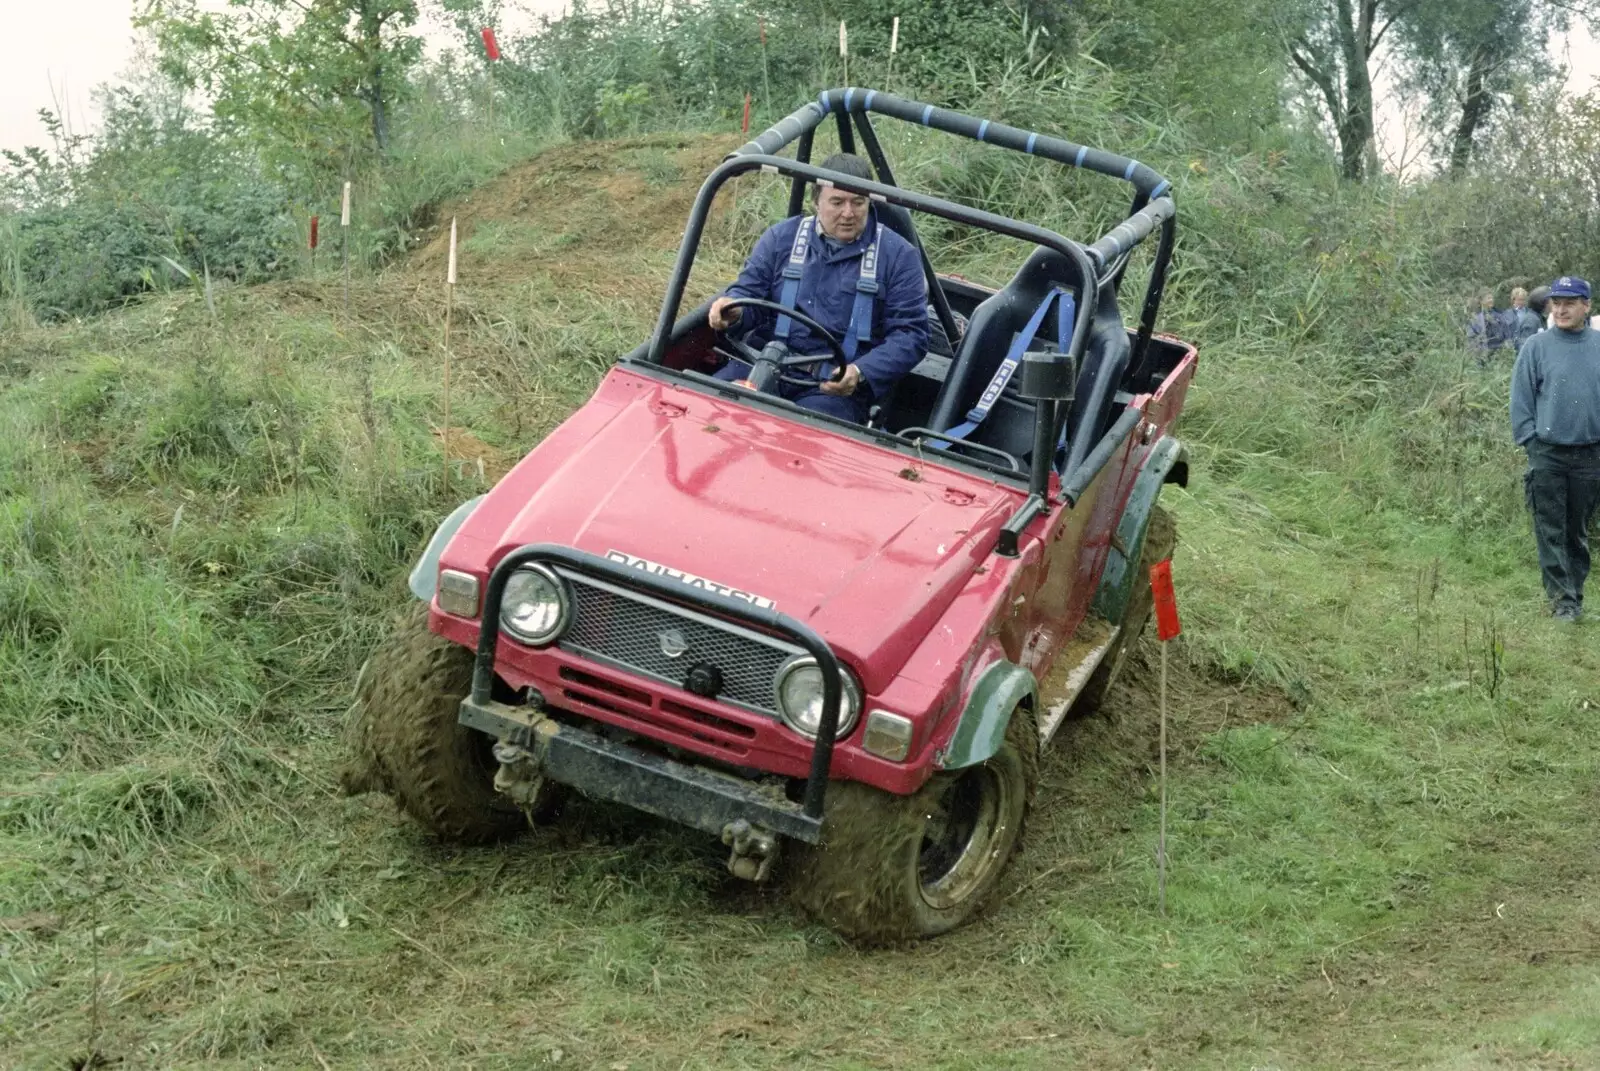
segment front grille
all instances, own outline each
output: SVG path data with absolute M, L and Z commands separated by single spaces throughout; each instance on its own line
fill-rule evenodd
M 682 687 L 690 668 L 702 662 L 719 668 L 724 686 L 716 699 L 776 717 L 774 684 L 778 670 L 787 660 L 803 653 L 797 646 L 594 578 L 563 570 L 574 600 L 571 623 L 559 646 L 564 650 Z M 675 658 L 666 651 L 683 649 Z

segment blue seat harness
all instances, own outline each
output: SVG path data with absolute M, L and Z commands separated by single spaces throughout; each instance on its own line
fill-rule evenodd
M 1059 300 L 1057 332 L 1057 351 L 1064 354 L 1068 351 L 1072 325 L 1075 318 L 1075 296 L 1070 290 L 1054 286 L 1034 311 L 1024 328 L 1014 336 L 1006 355 L 976 404 L 968 413 L 964 422 L 949 429 L 945 434 L 948 440 L 965 440 L 982 425 L 1013 376 L 1053 304 Z M 933 441 L 928 444 L 937 449 L 949 449 L 949 441 Z
M 841 346 L 848 361 L 854 359 L 862 343 L 871 341 L 873 302 L 879 290 L 877 278 L 879 248 L 883 224 L 876 225 L 872 240 L 862 255 L 856 287 L 856 295 L 850 322 Z M 779 304 L 790 310 L 797 308 L 799 288 L 811 240 L 815 217 L 806 215 L 797 229 L 790 256 L 783 269 L 783 281 L 780 291 Z M 791 317 L 779 314 L 774 329 L 774 338 L 787 345 L 793 325 Z

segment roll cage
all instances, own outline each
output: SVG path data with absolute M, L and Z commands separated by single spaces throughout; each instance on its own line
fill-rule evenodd
M 1082 299 L 1075 303 L 1068 352 L 1051 356 L 1066 372 L 1031 354 L 1021 373 L 1021 394 L 1036 401 L 1027 501 L 1005 529 L 1001 552 L 1045 506 L 1055 444 L 1073 395 L 1050 385 L 1073 382 L 1105 288 L 1119 292 L 1132 250 L 1155 233 L 1159 236 L 1124 379 L 1141 383 L 1175 241 L 1175 209 L 1170 182 L 1149 167 L 1131 158 L 866 88 L 830 89 L 731 153 L 705 180 L 694 202 L 652 337 L 630 360 L 662 367 L 701 239 L 716 195 L 730 179 L 756 170 L 790 178 L 788 216 L 801 214 L 806 184 L 834 185 L 885 203 L 1016 238 L 1058 254 L 1077 281 Z M 869 116 L 876 114 L 1126 181 L 1134 188 L 1129 216 L 1097 240 L 1086 245 L 1039 226 L 898 186 Z M 878 175 L 878 181 L 861 180 L 810 163 L 815 133 L 832 115 L 843 151 L 855 152 L 857 134 Z M 914 232 L 935 313 L 956 353 L 962 338 L 945 289 Z M 1008 468 L 975 456 L 960 461 L 1005 474 Z M 872 431 L 872 437 L 905 444 L 906 437 Z M 906 430 L 937 440 L 942 433 L 919 428 Z M 794 159 L 776 155 L 794 143 Z M 714 382 L 693 372 L 677 372 L 688 378 Z

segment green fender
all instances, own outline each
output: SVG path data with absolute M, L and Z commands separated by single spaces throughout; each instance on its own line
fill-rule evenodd
M 431 605 L 436 591 L 439 560 L 447 545 L 484 497 L 480 495 L 461 504 L 440 524 L 410 575 L 408 583 L 414 597 Z
M 1112 543 L 1092 607 L 1094 614 L 1114 623 L 1122 621 L 1129 600 L 1140 578 L 1135 577 L 1136 565 L 1140 559 L 1150 519 L 1162 485 L 1168 481 L 1187 485 L 1187 451 L 1178 439 L 1168 436 L 1159 440 L 1149 453 L 1146 463 L 1135 480 Z
M 949 743 L 935 760 L 943 769 L 957 769 L 981 763 L 997 754 L 1003 743 L 1012 712 L 1019 703 L 1035 704 L 1037 700 L 1037 682 L 1031 672 L 1009 661 L 1001 660 L 985 668 L 974 686 Z

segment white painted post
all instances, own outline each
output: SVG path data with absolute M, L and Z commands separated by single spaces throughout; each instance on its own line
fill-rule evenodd
M 1169 557 L 1151 566 L 1149 580 L 1152 588 L 1153 608 L 1161 650 L 1159 752 L 1160 812 L 1158 842 L 1158 909 L 1162 917 L 1166 916 L 1167 829 L 1168 804 L 1167 795 L 1167 692 L 1169 652 L 1170 642 L 1182 632 L 1171 575 L 1171 561 Z
M 767 30 L 764 18 L 759 21 L 759 37 L 762 56 L 764 91 L 764 106 L 768 115 L 772 115 L 773 103 L 770 85 L 770 70 L 767 47 Z
M 1159 750 L 1160 820 L 1158 839 L 1158 909 L 1161 916 L 1166 917 L 1166 881 L 1167 859 L 1166 836 L 1168 803 L 1167 798 L 1167 701 L 1168 657 L 1170 642 L 1160 642 L 1161 656 Z
M 839 54 L 842 62 L 844 85 L 849 86 L 848 61 L 847 32 L 845 20 L 841 20 L 839 26 Z
M 451 420 L 450 400 L 451 388 L 451 355 L 450 340 L 453 306 L 453 295 L 457 274 L 457 218 L 452 216 L 447 267 L 446 294 L 446 312 L 444 330 L 444 344 L 443 421 L 442 446 L 444 462 L 444 490 L 448 495 L 450 478 L 449 440 Z
M 900 24 L 900 16 L 894 16 L 892 23 L 889 64 L 885 80 L 885 88 L 892 90 L 892 75 L 894 60 L 898 50 L 898 39 Z
M 350 278 L 349 257 L 349 232 L 351 220 L 351 203 L 352 183 L 347 179 L 343 186 L 341 221 L 343 276 L 343 296 L 345 311 L 348 317 L 349 309 L 349 282 Z

